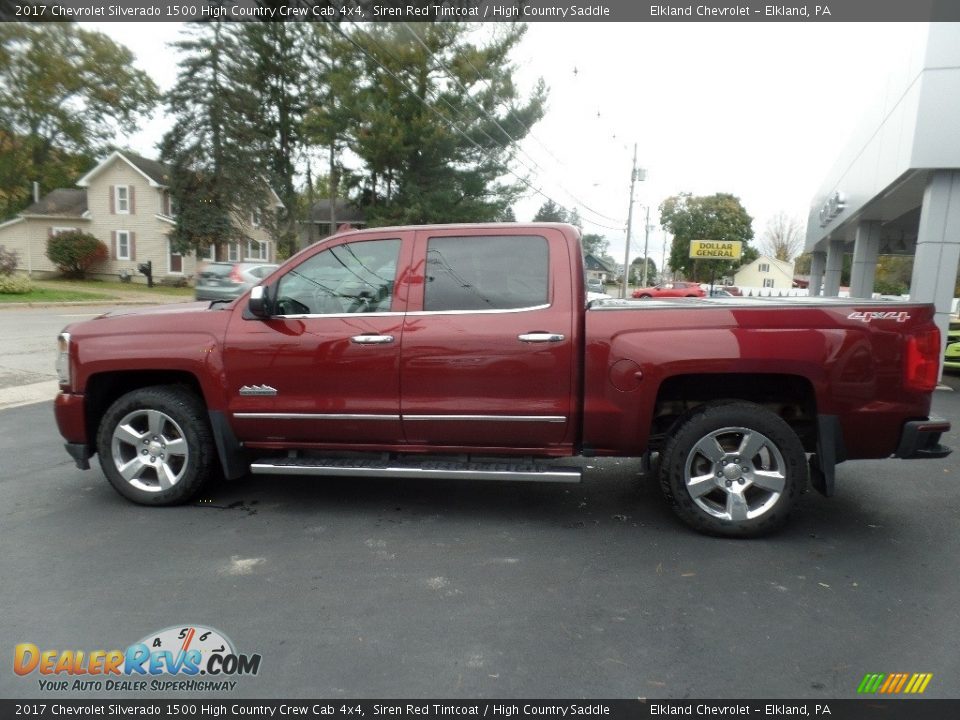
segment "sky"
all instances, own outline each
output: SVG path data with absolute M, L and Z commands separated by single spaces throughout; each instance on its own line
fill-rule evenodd
M 738 196 L 751 216 L 758 242 L 770 218 L 781 211 L 805 221 L 814 194 L 870 105 L 882 93 L 889 73 L 909 58 L 911 39 L 923 33 L 923 27 L 888 23 L 576 23 L 531 23 L 513 58 L 520 87 L 530 89 L 542 76 L 549 89 L 547 114 L 524 141 L 515 169 L 544 194 L 532 194 L 514 206 L 518 221 L 529 221 L 547 196 L 566 208 L 577 207 L 587 232 L 595 232 L 609 239 L 609 254 L 623 263 L 633 145 L 637 147 L 637 165 L 647 170 L 646 180 L 636 184 L 630 259 L 643 255 L 645 214 L 650 206 L 649 256 L 661 268 L 665 236 L 658 223 L 657 207 L 664 198 L 683 191 L 706 196 L 720 191 Z M 131 48 L 140 64 L 163 90 L 170 87 L 176 78 L 175 57 L 168 45 L 181 31 L 176 23 L 88 23 Z M 120 142 L 141 154 L 157 157 L 156 145 L 169 123 L 159 109 L 137 134 Z M 479 37 L 496 29 L 490 24 L 476 28 Z

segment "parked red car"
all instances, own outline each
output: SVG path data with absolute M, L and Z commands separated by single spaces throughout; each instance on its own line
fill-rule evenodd
M 645 299 L 657 297 L 705 297 L 706 293 L 698 283 L 690 282 L 674 282 L 670 283 L 664 283 L 652 287 L 640 288 L 632 292 L 632 298 Z

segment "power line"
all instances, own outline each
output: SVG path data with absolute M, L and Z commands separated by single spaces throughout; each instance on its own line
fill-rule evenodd
M 328 24 L 341 36 L 387 73 L 402 87 L 428 109 L 435 114 L 450 128 L 462 136 L 477 149 L 488 160 L 492 159 L 484 148 L 449 119 L 406 84 L 400 77 L 347 34 L 336 24 L 326 18 L 324 21 Z M 515 177 L 537 194 L 538 194 L 563 208 L 563 204 L 558 202 L 548 195 L 540 188 L 535 187 L 530 181 L 515 172 L 507 166 L 506 171 Z M 611 230 L 621 230 L 617 228 L 590 221 L 592 225 Z M 365 33 L 361 33 L 379 47 L 385 49 Z M 493 138 L 488 135 L 492 141 L 496 142 Z M 395 61 L 397 59 L 391 55 Z
M 436 61 L 445 72 L 447 76 L 480 111 L 483 115 L 491 121 L 517 150 L 527 156 L 536 167 L 543 172 L 548 172 L 532 156 L 520 147 L 520 143 L 507 132 L 495 117 L 485 110 L 475 98 L 471 96 L 469 91 L 454 75 L 450 68 L 438 57 L 432 51 L 408 23 L 402 22 L 404 26 L 410 34 L 426 51 L 431 59 Z M 588 212 L 600 218 L 613 222 L 617 222 L 619 218 L 613 218 L 593 209 L 565 187 L 559 181 L 555 181 L 558 187 L 575 201 L 574 202 Z M 517 158 L 519 162 L 531 172 L 536 172 Z M 518 122 L 530 133 L 530 129 L 517 118 Z M 490 135 L 484 132 L 490 140 L 495 141 Z M 508 111 L 512 113 L 512 109 L 508 107 Z M 479 74 L 477 79 L 482 79 Z

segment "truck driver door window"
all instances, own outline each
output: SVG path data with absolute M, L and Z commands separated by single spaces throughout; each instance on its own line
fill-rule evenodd
M 386 312 L 391 311 L 398 257 L 401 244 L 400 239 L 386 239 L 337 245 L 313 256 L 290 271 L 279 282 L 277 288 L 276 314 L 286 316 Z

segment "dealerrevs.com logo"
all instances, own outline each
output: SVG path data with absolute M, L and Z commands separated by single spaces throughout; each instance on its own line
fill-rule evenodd
M 233 677 L 258 674 L 262 655 L 237 653 L 232 642 L 222 633 L 214 629 L 197 625 L 171 626 L 148 636 L 122 650 L 43 649 L 32 643 L 19 643 L 14 650 L 14 673 L 19 676 L 39 675 L 39 689 L 43 691 L 189 691 L 234 690 L 237 684 Z

